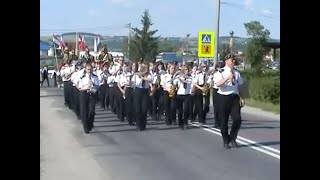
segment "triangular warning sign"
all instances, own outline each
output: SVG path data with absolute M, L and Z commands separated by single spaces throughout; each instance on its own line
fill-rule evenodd
M 205 34 L 202 40 L 202 43 L 211 43 L 211 39 L 210 36 L 206 35 Z

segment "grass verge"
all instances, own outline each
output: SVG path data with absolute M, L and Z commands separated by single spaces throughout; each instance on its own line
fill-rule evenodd
M 276 105 L 275 105 L 271 103 L 266 102 L 262 102 L 251 99 L 247 99 L 245 100 L 247 105 L 252 107 L 259 108 L 263 110 L 273 112 L 277 114 L 280 114 L 280 104 Z

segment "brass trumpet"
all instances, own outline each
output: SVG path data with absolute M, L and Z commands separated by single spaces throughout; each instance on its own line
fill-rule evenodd
M 174 86 L 171 86 L 168 92 L 170 98 L 174 98 L 176 94 L 177 90 L 177 89 L 176 85 L 172 85 Z
M 202 90 L 203 96 L 207 96 L 210 90 L 210 85 L 206 83 L 203 88 Z

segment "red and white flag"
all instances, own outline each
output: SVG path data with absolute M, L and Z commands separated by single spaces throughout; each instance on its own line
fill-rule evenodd
M 84 36 L 81 36 L 79 33 L 78 42 L 79 40 L 79 45 L 81 50 L 85 50 L 87 47 L 86 43 L 85 42 Z
M 98 47 L 100 43 L 100 38 L 101 36 L 99 34 L 95 37 L 94 42 L 94 52 L 97 53 L 98 51 Z
M 53 35 L 53 42 L 57 44 L 62 48 L 60 49 L 64 49 L 66 47 L 64 42 L 62 36 L 60 36 L 60 40 L 57 35 Z

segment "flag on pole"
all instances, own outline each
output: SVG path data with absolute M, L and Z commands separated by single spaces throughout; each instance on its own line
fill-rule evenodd
M 62 38 L 62 36 L 60 36 L 60 40 L 57 35 L 53 35 L 53 43 L 55 43 L 59 45 L 61 49 L 64 49 L 66 47 L 64 42 Z
M 84 36 L 81 36 L 79 33 L 79 39 L 78 37 L 79 45 L 82 51 L 86 49 L 87 46 L 85 42 Z
M 98 53 L 99 49 L 98 51 L 98 47 L 100 43 L 100 35 L 97 35 L 94 39 L 94 52 L 97 53 Z

